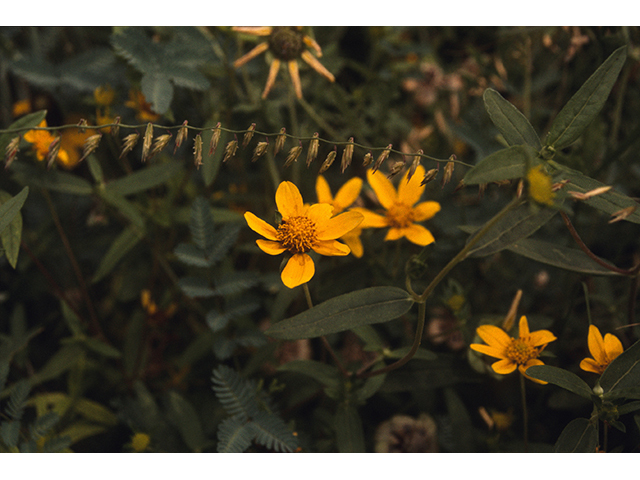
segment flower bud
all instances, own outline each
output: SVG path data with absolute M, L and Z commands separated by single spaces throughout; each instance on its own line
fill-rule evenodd
M 154 140 L 148 158 L 149 159 L 153 158 L 154 156 L 166 147 L 172 136 L 169 132 L 168 134 L 161 135 Z
M 335 146 L 333 151 L 329 152 L 319 171 L 319 174 L 321 174 L 328 170 L 334 161 L 337 155 L 337 150 L 336 152 Z
M 266 142 L 259 142 L 255 148 L 253 154 L 251 161 L 254 162 L 258 160 L 258 158 L 259 158 L 265 154 L 269 145 L 268 141 L 264 141 Z
M 393 164 L 387 177 L 389 179 L 393 178 L 396 175 L 404 168 L 406 164 L 404 160 L 401 160 L 397 161 Z
M 274 149 L 274 154 L 276 154 L 283 148 L 286 138 L 286 128 L 282 127 L 276 139 Z
M 238 143 L 237 139 L 233 139 L 235 140 L 229 141 L 225 147 L 225 154 L 223 159 L 223 163 L 230 159 L 231 158 L 236 154 L 238 147 Z
M 80 162 L 87 158 L 92 152 L 96 150 L 102 137 L 102 133 L 97 133 L 87 138 L 83 146 L 83 154 L 79 161 Z
M 131 151 L 137 143 L 138 139 L 140 135 L 137 131 L 128 135 L 124 138 L 124 142 L 123 146 L 122 151 L 119 158 L 121 158 L 127 153 Z
M 611 218 L 608 223 L 614 223 L 625 219 L 631 215 L 636 211 L 637 207 L 638 206 L 631 206 L 624 208 L 615 212 L 611 214 Z
M 252 123 L 248 129 L 244 136 L 242 147 L 244 148 L 248 145 L 252 138 L 253 137 L 256 125 L 255 123 Z
M 388 157 L 390 153 L 391 147 L 392 149 L 392 144 L 389 144 L 387 148 L 380 154 L 373 167 L 372 168 L 374 173 L 379 169 L 382 164 Z
M 86 132 L 86 128 L 84 127 L 88 126 L 87 120 L 83 118 L 81 118 L 78 123 L 79 133 L 84 133 Z
M 51 168 L 57 157 L 60 150 L 60 145 L 61 137 L 58 136 L 50 143 L 47 155 L 47 168 Z
M 9 143 L 6 148 L 5 159 L 5 168 L 9 168 L 11 164 L 14 160 L 19 150 L 19 146 L 21 138 L 20 136 L 15 136 Z
M 409 171 L 407 177 L 407 182 L 410 181 L 416 170 L 421 161 L 421 157 L 423 154 L 423 150 L 421 149 L 416 152 Z
M 296 161 L 302 150 L 303 149 L 301 145 L 291 148 L 286 158 L 284 166 L 285 168 L 289 166 L 295 161 Z
M 210 141 L 209 150 L 209 156 L 210 156 L 215 153 L 221 134 L 221 130 L 220 128 L 221 124 L 219 121 L 214 129 L 213 127 L 212 133 L 213 131 L 212 136 Z
M 308 168 L 310 165 L 317 156 L 319 147 L 319 136 L 318 132 L 315 132 L 309 146 L 309 151 L 308 149 L 306 164 Z
M 420 185 L 424 185 L 430 182 L 437 176 L 438 170 L 437 168 L 432 168 L 426 172 Z
M 367 153 L 366 153 L 363 159 L 363 167 L 367 167 L 371 164 L 372 160 L 372 154 L 373 153 L 369 152 Z
M 351 163 L 354 150 L 354 138 L 350 137 L 348 141 L 348 145 L 344 149 L 341 161 L 341 172 L 342 174 Z
M 143 140 L 142 154 L 141 161 L 145 163 L 148 157 L 152 143 L 153 137 L 153 125 L 150 121 L 147 126 Z
M 188 122 L 189 121 L 185 120 L 180 128 L 176 137 L 174 151 L 173 153 L 175 154 L 176 150 L 180 147 L 182 143 L 186 138 L 188 134 L 188 130 L 187 126 Z

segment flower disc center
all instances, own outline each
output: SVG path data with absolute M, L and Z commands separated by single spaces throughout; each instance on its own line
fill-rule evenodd
M 274 27 L 268 41 L 270 51 L 273 53 L 275 57 L 283 61 L 289 61 L 298 58 L 304 49 L 303 34 L 299 31 L 289 27 Z
M 305 216 L 289 217 L 286 221 L 282 221 L 277 230 L 277 240 L 287 249 L 293 253 L 304 253 L 309 251 L 317 239 L 316 232 L 316 227 L 315 223 Z
M 512 339 L 511 343 L 506 349 L 506 356 L 519 365 L 525 365 L 529 360 L 537 358 L 539 354 L 538 350 L 522 340 L 518 339 Z
M 395 203 L 391 208 L 387 209 L 386 214 L 387 221 L 389 226 L 395 228 L 404 228 L 408 227 L 413 223 L 415 219 L 413 209 L 409 206 L 405 204 L 401 203 Z

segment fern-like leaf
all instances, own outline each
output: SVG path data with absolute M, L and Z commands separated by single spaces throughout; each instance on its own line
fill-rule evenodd
M 30 427 L 31 435 L 32 439 L 37 439 L 48 435 L 59 420 L 59 416 L 55 411 L 50 411 L 39 417 L 35 421 Z
M 215 230 L 209 202 L 203 197 L 197 197 L 194 201 L 191 208 L 191 214 L 189 226 L 192 239 L 196 246 L 206 253 L 213 248 Z
M 214 294 L 220 296 L 226 296 L 238 294 L 254 286 L 258 283 L 258 279 L 255 273 L 251 272 L 233 272 L 232 274 L 226 275 L 218 280 L 216 283 L 216 287 L 214 290 Z
M 18 421 L 21 419 L 26 405 L 26 401 L 31 389 L 30 384 L 28 380 L 21 380 L 16 383 L 10 397 L 6 410 L 7 415 L 12 419 Z
M 280 417 L 266 412 L 259 412 L 253 419 L 252 423 L 255 427 L 256 437 L 255 442 L 264 446 L 268 449 L 283 452 L 294 452 L 298 447 L 297 438 Z
M 242 453 L 250 446 L 255 436 L 254 426 L 252 422 L 248 423 L 239 416 L 236 415 L 223 420 L 218 427 L 218 438 L 219 442 L 217 448 L 218 453 Z
M 15 420 L 11 421 L 4 421 L 0 426 L 0 437 L 5 445 L 5 446 L 9 448 L 13 448 L 17 446 L 19 438 L 20 428 L 20 422 Z
M 212 266 L 226 256 L 229 250 L 236 241 L 242 225 L 236 224 L 226 224 L 216 235 L 211 245 L 207 250 L 207 255 Z
M 242 378 L 232 369 L 224 365 L 219 365 L 213 372 L 212 381 L 215 394 L 227 412 L 231 415 L 236 415 L 240 418 L 246 420 L 259 412 L 258 406 L 255 400 L 256 392 L 256 383 Z

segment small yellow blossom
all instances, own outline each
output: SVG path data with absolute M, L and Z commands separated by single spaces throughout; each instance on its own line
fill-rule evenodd
M 404 175 L 399 184 L 397 192 L 390 180 L 380 174 L 376 174 L 371 170 L 367 170 L 367 180 L 374 191 L 380 203 L 385 210 L 383 216 L 363 208 L 353 209 L 363 214 L 365 218 L 360 227 L 364 228 L 379 228 L 390 227 L 384 240 L 395 240 L 405 237 L 414 244 L 424 246 L 434 242 L 434 237 L 428 229 L 418 223 L 432 218 L 442 208 L 438 202 L 432 201 L 419 202 L 426 187 L 420 183 L 425 174 L 424 168 L 420 165 L 416 168 L 415 175 L 408 179 L 409 169 Z
M 109 85 L 104 85 L 96 88 L 93 93 L 95 103 L 99 106 L 107 107 L 113 104 L 115 97 L 115 92 L 113 88 Z
M 140 453 L 146 451 L 150 443 L 150 438 L 148 434 L 142 433 L 137 433 L 132 436 L 131 442 L 131 446 L 134 451 Z
M 12 109 L 12 116 L 15 118 L 20 117 L 31 112 L 32 108 L 31 101 L 28 99 L 24 99 L 18 101 L 13 104 Z
M 542 164 L 528 170 L 526 177 L 529 187 L 529 195 L 531 199 L 540 204 L 545 205 L 552 206 L 554 203 L 555 194 L 553 190 L 553 183 L 551 178 L 543 169 Z
M 299 190 L 293 183 L 285 181 L 280 184 L 275 195 L 276 206 L 283 219 L 277 229 L 250 212 L 243 214 L 250 228 L 267 239 L 256 239 L 257 246 L 267 254 L 278 255 L 287 251 L 292 255 L 281 273 L 281 279 L 287 288 L 293 288 L 309 281 L 315 273 L 314 263 L 308 252 L 312 250 L 319 254 L 329 256 L 344 256 L 350 254 L 350 248 L 336 240 L 354 229 L 362 222 L 363 215 L 352 211 L 333 216 L 334 209 L 330 204 L 321 203 L 305 206 Z
M 623 346 L 619 339 L 615 336 L 608 333 L 603 337 L 598 328 L 594 325 L 590 325 L 588 336 L 588 348 L 593 358 L 586 358 L 581 361 L 580 368 L 586 371 L 598 374 L 602 374 L 609 364 L 623 352 Z
M 331 204 L 334 208 L 334 214 L 339 214 L 345 210 L 354 203 L 360 193 L 363 183 L 362 179 L 355 177 L 346 182 L 338 191 L 335 197 L 332 196 L 329 185 L 323 175 L 318 175 L 316 183 L 316 190 L 318 202 Z M 356 227 L 345 235 L 339 238 L 348 245 L 353 255 L 358 258 L 362 257 L 363 253 L 363 248 L 360 236 L 363 228 Z
M 254 58 L 268 50 L 272 53 L 274 58 L 271 62 L 269 75 L 261 98 L 265 99 L 274 84 L 282 61 L 286 61 L 297 98 L 302 98 L 302 91 L 299 73 L 298 58 L 303 60 L 315 70 L 330 81 L 334 82 L 335 78 L 305 47 L 311 47 L 315 52 L 317 57 L 322 56 L 321 48 L 311 37 L 302 33 L 299 27 L 233 27 L 234 31 L 269 37 L 267 41 L 261 42 L 249 52 L 234 62 L 234 67 L 238 68 Z
M 146 101 L 145 97 L 141 91 L 137 91 L 131 90 L 129 94 L 129 100 L 125 102 L 125 106 L 136 110 L 136 117 L 139 121 L 146 122 L 154 122 L 160 119 L 161 116 L 152 110 L 150 103 Z
M 499 374 L 508 374 L 518 369 L 522 375 L 537 383 L 547 383 L 527 376 L 525 372 L 531 366 L 545 364 L 538 357 L 548 343 L 557 339 L 549 330 L 541 330 L 530 332 L 526 316 L 521 316 L 519 324 L 519 338 L 511 338 L 505 331 L 495 325 L 482 325 L 477 328 L 477 334 L 489 345 L 479 344 L 470 344 L 471 349 L 500 360 L 492 364 L 492 369 Z
M 32 144 L 36 154 L 36 156 L 39 161 L 43 161 L 47 157 L 51 143 L 56 139 L 48 130 L 29 130 L 24 135 L 24 139 L 28 142 Z M 58 153 L 57 159 L 60 164 L 65 165 L 70 161 L 68 151 L 61 147 Z M 42 120 L 38 126 L 42 128 L 47 126 L 46 120 Z

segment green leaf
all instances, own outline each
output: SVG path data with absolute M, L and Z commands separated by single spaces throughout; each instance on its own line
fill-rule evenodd
M 365 403 L 365 401 L 376 393 L 382 386 L 386 380 L 387 374 L 381 374 L 366 379 L 363 385 L 355 391 L 355 398 L 358 403 Z M 380 366 L 385 366 L 381 362 Z
M 476 165 L 468 171 L 463 179 L 465 185 L 483 184 L 492 182 L 496 182 L 524 177 L 528 166 L 540 163 L 537 159 L 538 153 L 535 149 L 528 145 L 514 145 L 496 152 L 484 158 Z
M 337 368 L 331 365 L 321 362 L 313 360 L 294 360 L 284 364 L 278 368 L 278 371 L 294 372 L 309 376 L 323 385 L 331 387 L 338 387 L 341 381 L 341 376 Z
M 112 271 L 115 267 L 130 250 L 137 245 L 144 235 L 136 226 L 130 225 L 121 232 L 108 249 L 101 261 L 91 281 L 95 283 L 101 280 Z
M 294 452 L 298 445 L 297 439 L 281 418 L 271 413 L 261 411 L 256 413 L 252 419 L 253 429 L 255 433 L 255 442 L 266 447 L 267 449 L 279 452 Z
M 178 280 L 178 284 L 185 294 L 192 298 L 205 297 L 210 297 L 214 295 L 214 291 L 209 285 L 206 279 L 199 277 L 184 277 Z
M 606 61 L 599 67 L 566 104 L 555 119 L 546 138 L 546 145 L 559 149 L 566 147 L 573 143 L 600 112 L 627 58 L 627 47 L 623 46 L 614 51 Z
M 219 424 L 217 434 L 219 442 L 216 449 L 220 453 L 242 453 L 252 444 L 255 434 L 254 425 L 245 421 L 237 416 L 233 416 L 224 420 Z
M 144 96 L 151 106 L 152 110 L 161 114 L 163 114 L 169 110 L 170 104 L 173 97 L 173 86 L 168 77 L 162 73 L 156 72 L 148 73 L 143 76 L 141 82 L 141 89 Z
M 528 145 L 539 151 L 542 147 L 539 137 L 527 119 L 515 106 L 505 99 L 494 89 L 489 88 L 484 91 L 483 97 L 485 108 L 495 126 L 496 126 L 510 146 L 519 145 Z
M 198 248 L 205 252 L 207 252 L 214 247 L 213 238 L 215 231 L 212 214 L 211 213 L 209 201 L 200 196 L 195 199 L 192 204 L 190 218 L 189 226 L 192 239 Z
M 42 120 L 44 120 L 47 114 L 45 109 L 25 115 L 14 122 L 8 127 L 8 130 L 21 129 L 23 128 L 28 129 L 38 126 Z M 0 136 L 0 153 L 4 154 L 8 145 L 13 138 L 19 135 L 24 135 L 27 130 L 17 133 L 5 133 Z
M 169 391 L 167 395 L 167 414 L 172 424 L 178 428 L 184 441 L 193 452 L 200 452 L 206 443 L 206 439 L 201 426 L 201 421 L 191 403 L 175 391 Z
M 199 267 L 209 267 L 209 262 L 204 253 L 198 246 L 188 243 L 181 243 L 176 246 L 174 253 L 179 260 L 188 265 Z
M 20 211 L 25 201 L 28 194 L 28 187 L 24 187 L 22 191 L 13 198 L 8 192 L 0 191 L 0 238 L 5 255 L 10 265 L 15 269 L 16 267 L 20 246 L 23 225 L 22 218 Z
M 14 162 L 11 166 L 10 170 L 13 174 L 16 181 L 24 185 L 44 188 L 48 190 L 56 191 L 69 194 L 85 196 L 93 194 L 93 185 L 86 180 L 78 176 L 65 172 L 57 170 L 46 170 L 35 165 L 31 165 L 24 162 Z
M 590 275 L 620 275 L 598 264 L 588 256 L 581 250 L 563 246 L 552 243 L 534 239 L 525 238 L 519 240 L 507 247 L 508 250 L 538 262 L 567 270 Z
M 637 341 L 612 361 L 602 374 L 599 383 L 604 391 L 605 395 L 611 392 L 615 393 L 616 391 L 636 387 L 640 384 L 640 341 Z
M 122 196 L 126 196 L 142 192 L 155 187 L 159 186 L 176 177 L 177 174 L 183 170 L 183 165 L 179 162 L 169 162 L 146 166 L 130 174 L 118 179 L 110 181 L 106 185 L 106 189 Z
M 114 191 L 105 189 L 98 189 L 97 191 L 104 202 L 114 208 L 125 217 L 136 227 L 141 230 L 145 230 L 145 220 L 138 206 L 125 198 L 125 197 Z
M 566 370 L 556 367 L 548 365 L 536 365 L 528 368 L 526 372 L 528 376 L 556 385 L 580 396 L 587 399 L 591 399 L 592 391 L 588 384 L 575 374 Z
M 578 418 L 571 421 L 565 428 L 558 439 L 554 447 L 554 453 L 595 453 L 598 443 L 598 434 L 596 429 L 592 423 L 587 419 L 583 418 Z
M 475 257 L 487 256 L 496 253 L 518 241 L 531 235 L 550 220 L 557 212 L 555 209 L 546 207 L 532 207 L 529 203 L 524 203 L 510 211 L 497 221 L 493 226 L 469 251 L 468 256 Z M 460 228 L 464 231 L 469 232 L 476 232 L 478 228 L 465 226 Z M 467 243 L 473 239 L 474 235 L 472 234 L 467 241 Z
M 357 410 L 354 406 L 342 404 L 338 406 L 334 419 L 334 425 L 336 432 L 336 438 L 337 448 L 339 453 L 365 453 L 365 442 L 363 429 L 361 420 Z
M 295 316 L 284 320 L 270 327 L 264 334 L 278 339 L 291 340 L 306 338 L 311 338 L 347 330 L 358 326 L 385 322 L 395 319 L 408 312 L 414 302 L 411 296 L 405 291 L 395 287 L 372 287 L 334 297 L 320 304 Z

